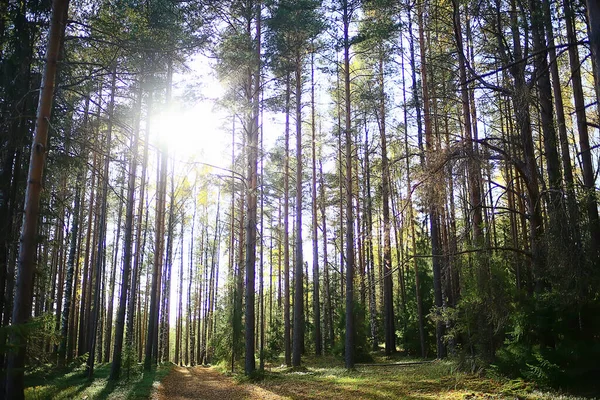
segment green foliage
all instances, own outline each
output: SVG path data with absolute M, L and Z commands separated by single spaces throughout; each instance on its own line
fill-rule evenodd
M 25 338 L 27 342 L 27 356 L 29 361 L 28 366 L 33 368 L 37 368 L 50 362 L 54 361 L 52 357 L 53 353 L 48 353 L 44 350 L 48 348 L 52 349 L 60 343 L 60 335 L 56 329 L 56 322 L 54 313 L 46 313 L 36 317 L 34 317 L 25 324 L 5 326 L 0 328 L 0 332 L 8 337 L 14 334 Z M 0 344 L 0 352 L 6 353 L 12 351 L 9 342 Z
M 276 313 L 273 319 L 269 325 L 268 336 L 267 344 L 264 351 L 264 356 L 267 361 L 275 361 L 280 355 L 284 349 L 284 324 L 282 320 L 281 313 Z
M 234 352 L 235 360 L 240 360 L 242 356 L 244 348 L 243 335 L 243 326 L 241 323 L 241 310 L 236 312 L 236 307 L 232 299 L 235 293 L 234 291 L 230 291 L 227 296 L 224 296 L 223 301 L 219 301 L 217 309 L 215 313 L 216 335 L 213 335 L 210 345 L 214 352 L 215 361 L 220 362 L 225 362 L 230 368 L 231 364 L 232 351 Z
M 355 331 L 354 346 L 353 350 L 354 354 L 354 360 L 359 363 L 372 361 L 373 359 L 370 353 L 370 347 L 368 341 L 370 330 L 368 322 L 364 317 L 365 315 L 365 309 L 363 305 L 355 301 L 353 313 L 354 317 Z M 345 325 L 346 321 L 344 308 L 340 308 L 336 314 L 340 317 L 335 321 L 337 329 L 340 333 L 339 341 L 337 339 L 331 353 L 337 356 L 344 357 L 346 349 L 345 348 Z
M 302 60 L 311 45 L 311 41 L 324 29 L 324 24 L 319 11 L 321 0 L 269 0 L 266 5 L 270 11 L 270 17 L 266 22 L 267 28 L 267 51 L 270 56 L 272 64 L 279 70 L 290 71 Z
M 412 270 L 406 277 L 406 307 L 399 310 L 399 317 L 397 326 L 398 334 L 400 338 L 399 342 L 407 355 L 412 356 L 421 355 L 419 328 L 418 321 L 414 274 Z M 418 258 L 410 261 L 411 268 L 416 261 L 418 267 L 420 284 L 420 295 L 422 300 L 423 312 L 426 314 L 433 306 L 433 279 L 430 261 L 424 258 Z M 435 354 L 435 327 L 431 318 L 424 318 L 424 326 L 426 346 L 426 355 Z M 421 239 L 417 241 L 417 251 L 421 254 L 426 254 L 429 250 L 427 239 Z

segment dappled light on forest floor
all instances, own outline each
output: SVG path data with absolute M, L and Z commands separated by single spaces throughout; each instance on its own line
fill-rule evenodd
M 200 399 L 213 399 L 228 400 L 255 399 L 276 400 L 285 398 L 257 386 L 249 384 L 237 384 L 232 378 L 228 377 L 209 367 L 198 366 L 190 368 L 180 367 L 175 367 L 172 371 L 160 384 L 152 400 L 177 400 Z

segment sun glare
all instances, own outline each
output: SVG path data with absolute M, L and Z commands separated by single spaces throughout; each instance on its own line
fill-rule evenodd
M 223 139 L 222 123 L 223 117 L 219 112 L 215 112 L 211 104 L 207 102 L 200 102 L 190 108 L 185 108 L 181 105 L 176 105 L 168 110 L 156 114 L 152 120 L 151 133 L 153 130 L 155 139 L 158 144 L 166 144 L 172 156 L 181 161 L 197 161 L 221 166 L 226 144 Z

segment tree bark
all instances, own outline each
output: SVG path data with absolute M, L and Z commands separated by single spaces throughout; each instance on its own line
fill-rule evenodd
M 300 366 L 302 349 L 304 340 L 304 316 L 303 303 L 304 287 L 303 283 L 304 277 L 302 230 L 302 130 L 302 115 L 301 111 L 302 105 L 301 95 L 302 91 L 302 62 L 301 57 L 298 53 L 296 60 L 295 82 L 296 84 L 296 153 L 296 179 L 295 226 L 296 230 L 295 237 L 295 263 L 294 280 L 295 284 L 294 295 L 294 318 L 293 341 L 292 364 L 295 367 Z
M 346 164 L 345 168 L 346 200 L 346 274 L 345 329 L 346 333 L 345 342 L 345 366 L 348 370 L 354 368 L 354 344 L 355 342 L 354 309 L 354 219 L 352 181 L 353 183 L 352 169 L 353 151 L 352 140 L 351 107 L 350 66 L 350 45 L 349 30 L 352 11 L 351 10 L 347 0 L 343 0 L 343 16 L 344 72 L 345 128 L 345 158 Z
M 313 257 L 312 263 L 313 277 L 313 318 L 315 331 L 314 332 L 315 354 L 322 355 L 321 315 L 320 314 L 320 297 L 318 247 L 318 237 L 317 196 L 317 183 L 316 160 L 317 156 L 316 151 L 316 142 L 315 99 L 314 61 L 314 50 L 311 54 L 311 114 L 312 144 L 312 235 Z
M 35 267 L 35 257 L 36 253 L 40 203 L 44 168 L 47 152 L 48 133 L 54 95 L 60 49 L 63 42 L 69 4 L 69 0 L 53 0 L 49 34 L 43 75 L 36 118 L 36 126 L 33 138 L 25 199 L 25 213 L 23 221 L 23 228 L 19 250 L 19 263 L 13 307 L 12 326 L 24 326 L 30 319 L 33 296 L 33 282 Z M 23 330 L 14 329 L 9 340 L 13 350 L 8 356 L 6 393 L 7 397 L 19 400 L 24 398 L 24 369 L 27 339 L 23 334 Z
M 115 380 L 119 378 L 121 369 L 121 363 L 123 352 L 123 344 L 125 325 L 125 316 L 130 279 L 133 247 L 133 225 L 135 200 L 137 160 L 141 111 L 143 91 L 141 81 L 139 84 L 134 113 L 133 137 L 131 139 L 130 158 L 128 176 L 128 188 L 125 217 L 123 256 L 123 269 L 121 283 L 121 288 L 115 330 L 115 338 L 112 364 L 109 380 Z

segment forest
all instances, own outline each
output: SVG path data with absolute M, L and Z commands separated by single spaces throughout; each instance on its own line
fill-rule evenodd
M 599 395 L 600 357 L 600 221 L 598 205 L 600 150 L 600 4 L 595 0 L 160 0 L 10 0 L 0 4 L 0 398 L 31 399 L 29 375 L 73 370 L 91 380 L 101 374 L 111 383 L 169 366 L 220 365 L 223 371 L 261 380 L 275 365 L 303 372 L 314 360 L 338 360 L 345 374 L 367 364 L 405 360 L 445 363 L 461 373 L 519 379 L 556 390 Z

